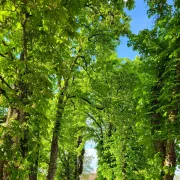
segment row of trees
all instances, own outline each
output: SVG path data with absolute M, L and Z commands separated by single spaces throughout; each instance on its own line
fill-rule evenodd
M 0 62 L 0 132 L 1 136 L 0 143 L 0 179 L 27 179 L 31 180 L 42 179 L 52 180 L 57 179 L 78 180 L 83 171 L 84 147 L 86 140 L 93 139 L 97 144 L 98 160 L 98 179 L 160 179 L 169 180 L 173 179 L 175 169 L 178 164 L 179 124 L 179 85 L 180 81 L 179 48 L 179 3 L 175 0 L 173 6 L 168 5 L 165 0 L 147 1 L 149 8 L 149 16 L 153 16 L 155 21 L 153 30 L 143 30 L 138 35 L 134 35 L 130 32 L 129 25 L 130 19 L 123 10 L 125 6 L 130 10 L 134 5 L 133 1 L 78 0 L 66 1 L 51 0 L 43 1 L 39 0 L 33 1 L 23 0 L 3 1 L 1 3 L 0 20 L 1 37 Z M 115 49 L 119 43 L 119 36 L 129 36 L 131 45 L 143 55 L 132 61 L 116 56 Z

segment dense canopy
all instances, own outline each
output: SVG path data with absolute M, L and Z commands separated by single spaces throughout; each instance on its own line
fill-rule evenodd
M 130 27 L 131 17 L 125 13 L 137 7 L 133 0 L 0 0 L 0 7 L 0 138 L 0 180 L 80 180 L 80 177 L 85 179 L 87 174 L 91 172 L 90 162 L 91 157 L 85 157 L 85 144 L 90 140 L 95 141 L 98 158 L 97 180 L 138 180 L 143 179 L 152 180 L 173 180 L 176 169 L 180 162 L 180 117 L 179 113 L 180 109 L 180 7 L 180 0 L 173 0 L 170 5 L 166 0 L 144 0 L 148 7 L 147 15 L 153 19 L 153 26 L 151 30 L 145 29 L 136 34 L 132 32 Z M 120 37 L 128 37 L 128 45 L 133 47 L 141 55 L 133 60 L 117 56 L 116 49 L 121 42 Z

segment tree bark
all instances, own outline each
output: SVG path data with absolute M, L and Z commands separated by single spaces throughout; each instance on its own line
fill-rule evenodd
M 170 126 L 168 130 L 168 135 L 171 137 L 172 134 L 173 136 L 172 128 L 176 128 L 173 126 L 176 126 L 178 114 L 179 113 L 178 109 L 179 105 L 179 97 L 177 96 L 179 93 L 180 85 L 179 87 L 180 79 L 180 64 L 177 64 L 176 69 L 175 78 L 174 78 L 176 85 L 175 83 L 175 87 L 172 91 L 171 100 L 172 98 L 172 106 L 170 112 L 169 110 L 168 123 Z M 167 170 L 167 173 L 164 175 L 163 180 L 173 180 L 174 176 L 174 174 L 176 166 L 176 160 L 175 143 L 175 138 L 170 138 L 167 141 L 166 149 L 166 153 L 164 162 L 164 166 Z
M 84 146 L 83 149 L 82 148 L 81 153 L 79 157 L 79 163 L 78 176 L 80 176 L 82 174 L 83 170 L 83 163 L 85 151 Z
M 3 176 L 4 172 L 3 174 L 4 166 L 4 161 L 2 159 L 0 162 L 0 180 L 3 180 Z
M 85 150 L 84 147 L 83 147 L 79 156 L 76 157 L 75 162 L 75 166 L 74 179 L 76 180 L 80 180 L 80 175 L 82 174 L 83 170 L 83 162 Z M 77 142 L 77 148 L 81 145 L 83 137 L 84 136 L 79 136 Z
M 50 159 L 48 171 L 47 180 L 54 180 L 56 172 L 57 167 L 58 151 L 59 150 L 58 145 L 60 129 L 60 121 L 61 121 L 64 109 L 64 93 L 62 92 L 59 97 L 58 104 L 57 114 L 54 128 L 53 133 L 51 144 Z
M 175 144 L 173 140 L 171 140 L 167 142 L 166 149 L 166 158 L 165 156 L 164 166 L 168 168 L 168 173 L 164 175 L 163 180 L 173 180 L 174 176 L 174 169 L 171 170 L 170 168 L 175 168 L 176 166 L 176 157 L 175 148 Z
M 166 151 L 166 146 L 167 140 L 165 140 L 166 138 L 165 139 L 158 135 L 157 136 L 157 131 L 159 131 L 163 128 L 164 120 L 161 114 L 158 112 L 156 111 L 159 109 L 160 105 L 160 103 L 158 99 L 162 86 L 162 80 L 160 80 L 162 75 L 161 76 L 162 72 L 158 75 L 159 80 L 152 90 L 152 94 L 154 99 L 152 103 L 152 108 L 151 110 L 153 113 L 151 117 L 152 130 L 152 134 L 154 139 L 154 145 L 155 151 L 156 153 L 160 153 L 161 162 L 160 167 L 161 165 L 161 169 L 160 176 L 162 180 L 163 178 L 165 173 L 163 169 L 165 157 Z
M 23 158 L 25 158 L 28 150 L 27 144 L 28 140 L 28 135 L 27 137 L 28 131 L 26 130 L 22 130 L 24 134 L 22 139 L 21 132 L 20 132 L 12 137 L 11 132 L 12 121 L 18 121 L 19 125 L 27 121 L 27 113 L 22 108 L 28 104 L 27 100 L 27 96 L 28 90 L 27 92 L 28 85 L 23 82 L 22 77 L 27 73 L 26 70 L 22 74 L 21 69 L 17 69 L 17 73 L 19 78 L 18 81 L 14 82 L 14 90 L 16 90 L 18 95 L 18 99 L 20 104 L 13 105 L 9 108 L 7 117 L 6 121 L 6 125 L 9 132 L 4 134 L 3 139 L 4 137 L 4 142 L 6 154 L 11 154 L 13 161 L 14 165 L 16 161 L 16 157 L 13 155 L 16 154 L 13 150 L 20 151 L 21 154 Z M 27 33 L 26 26 L 28 17 L 26 16 L 26 12 L 22 12 L 22 16 L 25 16 L 24 20 L 19 20 L 21 21 L 22 29 L 22 49 L 23 49 L 20 56 L 20 61 L 25 63 L 26 65 L 27 57 Z M 12 165 L 7 160 L 3 170 L 4 172 L 3 179 L 8 179 L 12 176 L 10 174 L 14 172 L 8 172 L 8 167 Z M 15 165 L 15 168 L 18 170 L 19 167 Z M 24 5 L 26 8 L 26 3 Z
M 53 133 L 52 141 L 51 145 L 50 160 L 49 167 L 48 171 L 47 180 L 54 180 L 55 175 L 57 166 L 58 152 L 58 142 L 59 134 L 58 136 L 60 123 L 58 122 L 56 122 L 55 129 Z
M 38 151 L 37 150 L 36 155 L 35 162 L 30 165 L 30 171 L 29 176 L 29 180 L 37 180 L 38 174 L 38 169 L 39 155 L 39 148 Z

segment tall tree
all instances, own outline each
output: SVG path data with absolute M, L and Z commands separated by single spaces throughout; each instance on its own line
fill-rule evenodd
M 139 50 L 143 55 L 145 59 L 144 63 L 148 66 L 156 69 L 155 76 L 156 74 L 156 80 L 151 87 L 152 91 L 152 99 L 151 108 L 148 110 L 151 111 L 152 132 L 156 153 L 161 159 L 157 165 L 159 169 L 159 173 L 158 177 L 162 179 L 169 180 L 173 179 L 176 166 L 176 146 L 178 130 L 176 128 L 179 123 L 178 112 L 179 114 L 178 96 L 179 98 L 179 66 L 178 47 L 175 45 L 179 44 L 179 37 L 173 35 L 178 34 L 177 28 L 179 21 L 179 15 L 178 4 L 175 0 L 173 6 L 168 5 L 166 1 L 147 1 L 149 6 L 149 16 L 155 15 L 156 20 L 153 29 L 149 31 L 147 30 L 140 32 L 138 36 L 133 36 L 132 41 L 130 41 L 134 44 L 134 48 Z M 143 37 L 144 41 L 141 41 Z
M 119 6 L 110 2 L 104 2 L 102 3 L 93 4 L 89 3 L 85 4 L 81 11 L 77 17 L 75 23 L 77 23 L 74 33 L 76 35 L 69 36 L 68 43 L 65 48 L 61 55 L 62 61 L 56 64 L 56 69 L 58 70 L 56 73 L 58 78 L 59 98 L 57 106 L 57 115 L 54 128 L 53 133 L 51 148 L 50 160 L 50 164 L 48 172 L 47 179 L 54 179 L 55 175 L 57 165 L 56 165 L 58 154 L 58 139 L 59 141 L 61 123 L 65 107 L 67 102 L 68 96 L 68 92 L 74 82 L 73 82 L 76 77 L 77 72 L 82 70 L 77 70 L 77 68 L 84 68 L 85 71 L 91 64 L 99 55 L 99 53 L 103 53 L 105 51 L 111 52 L 116 46 L 119 41 L 117 37 L 121 34 L 123 35 L 128 33 L 128 26 L 129 20 L 125 21 L 126 17 L 126 13 L 120 12 L 118 8 L 123 8 L 123 5 Z M 80 93 L 76 95 L 72 95 L 82 98 Z M 124 27 L 124 29 L 118 29 L 118 27 Z M 104 42 L 108 43 L 105 47 Z M 119 21 L 120 18 L 123 21 Z M 57 46 L 56 49 L 57 52 Z

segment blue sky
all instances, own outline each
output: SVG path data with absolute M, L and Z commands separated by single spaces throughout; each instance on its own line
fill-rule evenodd
M 137 34 L 140 30 L 146 29 L 150 29 L 152 26 L 152 19 L 148 19 L 148 17 L 146 13 L 147 11 L 147 6 L 144 0 L 136 0 L 135 4 L 135 8 L 134 9 L 130 11 L 126 10 L 127 14 L 131 16 L 132 20 L 130 26 L 131 24 L 131 29 L 133 33 Z M 129 38 L 123 37 L 119 39 L 121 40 L 121 42 L 120 46 L 118 46 L 116 50 L 117 50 L 118 57 L 124 58 L 124 57 L 128 58 L 132 60 L 134 59 L 137 54 L 138 56 L 138 52 L 134 51 L 133 50 L 131 47 L 127 47 L 127 43 L 128 39 Z
M 151 29 L 153 24 L 153 19 L 149 19 L 147 15 L 147 8 L 148 10 L 147 4 L 143 1 L 145 0 L 135 0 L 135 7 L 133 10 L 129 11 L 126 9 L 127 14 L 131 16 L 132 20 L 130 26 L 131 24 L 131 29 L 133 33 L 138 34 L 139 31 L 145 29 Z M 127 47 L 127 44 L 128 38 L 124 37 L 122 37 L 120 38 L 121 42 L 120 46 L 118 46 L 116 50 L 118 55 L 118 57 L 123 58 L 128 58 L 132 60 L 138 55 L 139 55 L 138 52 L 134 51 L 133 50 L 131 47 Z M 172 5 L 173 4 L 173 0 L 167 0 L 168 3 Z

